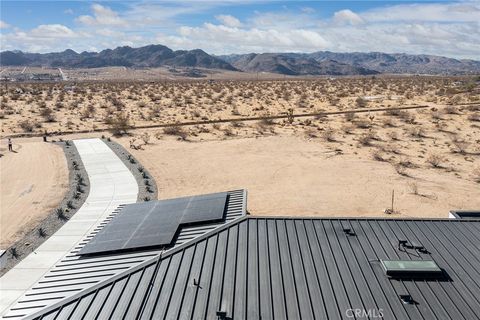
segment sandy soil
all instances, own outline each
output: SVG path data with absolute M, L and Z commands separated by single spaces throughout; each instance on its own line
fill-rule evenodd
M 1 210 L 0 219 L 0 248 L 5 248 L 21 237 L 23 233 L 31 229 L 55 207 L 61 202 L 67 190 L 68 184 L 68 172 L 66 160 L 62 150 L 59 146 L 42 142 L 36 138 L 30 139 L 14 139 L 14 153 L 6 151 L 6 141 L 2 139 L 0 151 L 3 155 L 0 159 L 0 176 L 1 180 L 0 187 L 0 206 Z
M 160 81 L 144 83 L 132 81 L 104 82 L 77 82 L 74 88 L 65 83 L 13 83 L 0 88 L 0 137 L 27 132 L 39 133 L 66 130 L 116 129 L 130 126 L 168 124 L 284 114 L 288 112 L 299 114 L 389 107 L 388 111 L 270 121 L 231 122 L 146 130 L 131 130 L 130 135 L 119 140 L 156 178 L 160 197 L 164 198 L 241 188 L 249 189 L 249 209 L 253 214 L 274 215 L 387 216 L 382 212 L 390 206 L 392 191 L 396 191 L 394 209 L 399 213 L 388 217 L 446 217 L 450 209 L 479 209 L 480 202 L 480 86 L 473 77 L 365 77 L 301 79 L 258 81 Z M 2 239 L 10 239 L 16 231 L 30 229 L 39 218 L 62 199 L 67 181 L 66 163 L 60 150 L 51 145 L 29 142 L 38 140 L 21 140 L 19 153 L 7 155 L 0 160 L 2 171 Z M 105 135 L 110 136 L 109 132 L 71 135 L 67 139 Z M 426 104 L 428 108 L 405 111 L 395 108 Z M 154 75 L 165 70 L 148 70 Z M 129 72 L 109 69 L 104 72 Z
M 165 198 L 243 188 L 249 189 L 248 208 L 252 215 L 357 216 L 424 217 L 446 218 L 450 209 L 480 208 L 480 189 L 477 183 L 463 180 L 447 172 L 434 169 L 415 170 L 415 178 L 399 175 L 391 164 L 362 158 L 351 148 L 339 156 L 332 147 L 316 140 L 292 136 L 273 136 L 267 137 L 235 139 L 220 141 L 207 141 L 195 143 L 183 142 L 168 139 L 159 141 L 141 150 L 130 150 L 155 177 L 159 190 L 159 198 Z M 393 189 L 395 193 L 394 208 L 399 214 L 387 215 L 382 212 L 390 206 Z M 413 181 L 417 186 L 419 194 L 413 194 L 411 188 Z M 128 138 L 119 140 L 128 148 Z

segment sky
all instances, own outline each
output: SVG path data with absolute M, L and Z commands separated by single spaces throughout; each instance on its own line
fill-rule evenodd
M 199 48 L 213 54 L 280 52 L 308 52 L 323 51 L 346 52 L 374 52 L 428 54 L 480 60 L 480 0 L 470 1 L 262 1 L 240 0 L 214 1 L 60 1 L 2 1 L 0 3 L 0 49 L 44 53 L 72 49 L 78 52 L 95 51 L 122 46 L 138 47 L 150 44 L 163 44 L 175 50 Z

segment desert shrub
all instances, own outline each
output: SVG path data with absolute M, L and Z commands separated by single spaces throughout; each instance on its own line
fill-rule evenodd
M 318 131 L 312 128 L 307 128 L 305 131 L 305 133 L 306 137 L 311 138 L 316 138 L 317 136 Z
M 20 255 L 16 247 L 11 247 L 9 250 L 9 251 L 11 255 L 14 259 L 18 259 Z
M 43 238 L 46 237 L 47 234 L 46 233 L 44 229 L 40 227 L 38 230 L 38 233 L 39 237 Z
M 392 109 L 390 110 L 386 110 L 384 114 L 388 116 L 400 116 L 402 110 L 396 109 Z
M 405 123 L 410 124 L 414 124 L 416 119 L 415 115 L 414 115 L 407 111 L 401 111 L 399 114 L 399 116 Z
M 239 121 L 232 121 L 231 123 L 232 127 L 236 128 L 243 127 L 244 127 L 245 124 L 243 122 Z
M 22 120 L 24 121 L 20 121 L 19 124 L 20 128 L 25 132 L 33 132 L 35 126 L 34 122 L 33 122 L 29 120 Z
M 409 188 L 411 193 L 415 195 L 419 195 L 419 193 L 418 184 L 415 182 L 411 182 L 409 183 L 408 184 Z
M 273 119 L 265 118 L 259 121 L 261 125 L 266 126 L 274 125 L 275 123 L 275 121 Z
M 464 140 L 457 137 L 455 137 L 452 139 L 452 143 L 454 147 L 453 152 L 459 153 L 462 154 L 466 154 L 468 148 L 470 143 Z
M 429 155 L 427 159 L 426 158 L 427 163 L 431 165 L 432 167 L 436 168 L 440 168 L 442 163 L 443 163 L 444 159 L 441 155 L 436 154 L 433 154 Z
M 114 135 L 119 135 L 126 134 L 132 127 L 129 115 L 125 113 L 121 112 L 120 112 L 113 114 L 111 118 L 109 120 L 110 129 Z
M 81 115 L 84 118 L 91 118 L 95 113 L 95 106 L 93 105 L 88 105 L 83 111 Z
M 431 113 L 432 119 L 437 120 L 443 120 L 443 114 L 441 112 L 437 111 L 434 111 Z
M 400 139 L 397 132 L 395 131 L 390 131 L 392 132 L 388 132 L 387 135 L 391 140 L 395 140 L 396 141 L 400 140 Z
M 357 97 L 357 99 L 355 101 L 357 107 L 359 108 L 363 108 L 367 106 L 368 104 L 368 100 L 367 100 L 362 97 Z
M 62 208 L 58 208 L 57 210 L 56 208 L 56 214 L 58 219 L 61 220 L 67 220 L 67 218 L 63 209 Z
M 452 105 L 458 104 L 462 102 L 462 97 L 460 95 L 456 95 L 452 97 L 449 100 L 449 104 L 454 104 Z
M 480 104 L 476 105 L 472 105 L 467 107 L 467 111 L 468 110 L 472 112 L 480 111 Z
M 322 138 L 326 141 L 331 142 L 335 141 L 335 130 L 333 128 L 329 127 L 327 127 L 321 134 Z
M 359 120 L 355 121 L 356 128 L 367 129 L 371 127 L 371 122 L 365 119 L 357 119 Z
M 480 183 L 480 167 L 478 167 L 473 171 L 474 181 L 476 181 L 478 183 Z
M 346 121 L 351 122 L 354 120 L 355 120 L 356 116 L 357 115 L 353 112 L 347 112 L 349 113 L 345 113 L 344 116 Z
M 395 127 L 395 123 L 392 118 L 388 117 L 387 117 L 382 120 L 382 124 L 386 127 Z
M 395 165 L 394 163 L 394 168 L 398 174 L 404 176 L 408 177 L 409 176 L 406 170 L 406 167 L 405 167 L 398 163 L 396 163 Z
M 184 131 L 183 127 L 177 126 L 171 126 L 163 129 L 163 133 L 167 134 L 168 135 L 178 136 L 184 140 L 186 139 L 187 135 L 188 134 Z
M 423 138 L 427 137 L 426 134 L 425 129 L 421 127 L 414 127 L 409 130 L 409 134 L 413 137 L 419 138 Z
M 342 126 L 341 129 L 344 133 L 348 134 L 352 134 L 354 132 L 355 128 L 353 125 L 349 124 L 346 124 Z
M 379 150 L 374 150 L 372 153 L 372 158 L 377 161 L 386 161 L 382 154 Z
M 453 106 L 449 105 L 444 108 L 445 113 L 448 114 L 459 114 L 459 112 L 457 108 Z
M 374 140 L 374 138 L 372 134 L 370 133 L 366 133 L 368 134 L 361 135 L 358 140 L 359 144 L 365 146 L 371 146 L 372 144 L 372 140 Z
M 227 127 L 227 129 L 226 127 L 223 131 L 225 136 L 233 136 L 235 135 L 232 129 Z
M 140 137 L 146 146 L 147 145 L 148 145 L 150 141 L 151 136 L 150 135 L 148 132 L 144 132 Z
M 472 114 L 468 116 L 468 120 L 473 121 L 480 122 L 480 114 L 476 113 Z
M 55 120 L 55 116 L 52 109 L 48 108 L 43 108 L 42 110 L 41 108 L 40 114 L 45 120 L 47 122 L 54 122 Z

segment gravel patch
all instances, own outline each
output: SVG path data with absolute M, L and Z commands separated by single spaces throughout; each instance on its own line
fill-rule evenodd
M 156 183 L 152 175 L 140 164 L 138 160 L 131 155 L 124 147 L 109 138 L 102 138 L 102 139 L 112 150 L 121 160 L 127 167 L 131 172 L 135 178 L 139 187 L 139 191 L 137 199 L 137 202 L 141 202 L 153 200 L 158 200 L 158 191 Z
M 57 208 L 53 209 L 41 222 L 6 250 L 7 257 L 2 269 L 0 271 L 0 277 L 4 274 L 22 260 L 22 259 L 35 250 L 73 216 L 83 204 L 88 196 L 90 188 L 88 176 L 82 161 L 74 144 L 70 141 L 57 141 L 53 140 L 46 143 L 54 143 L 62 147 L 67 161 L 69 172 L 69 187 L 65 196 Z

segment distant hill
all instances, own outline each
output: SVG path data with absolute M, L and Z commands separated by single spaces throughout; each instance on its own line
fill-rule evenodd
M 164 45 L 150 45 L 138 48 L 133 48 L 126 46 L 109 49 L 98 52 L 86 52 L 78 53 L 69 49 L 62 52 L 41 54 L 35 53 L 26 53 L 19 51 L 8 51 L 0 52 L 0 66 L 36 66 L 78 68 L 91 68 L 115 66 L 134 67 L 155 67 L 166 66 L 217 69 L 235 71 L 258 72 L 269 72 L 288 75 L 372 75 L 380 73 L 405 74 L 444 74 L 448 75 L 459 74 L 480 74 L 480 61 L 470 60 L 462 60 L 430 55 L 390 54 L 378 52 L 362 53 L 338 53 L 326 51 L 320 51 L 312 53 L 262 53 L 238 54 L 218 56 L 211 55 L 199 49 L 174 51 Z
M 269 72 L 290 75 L 362 75 L 377 74 L 379 72 L 358 66 L 354 66 L 350 64 L 327 59 L 318 61 L 305 55 L 279 54 L 272 53 L 256 54 L 251 54 L 230 56 L 230 58 L 222 57 L 226 61 L 230 63 L 239 70 L 251 72 Z
M 229 70 L 235 71 L 236 69 L 230 64 L 199 49 L 187 51 L 183 50 L 174 51 L 167 47 L 162 45 L 151 45 L 138 48 L 133 48 L 126 46 L 113 49 L 107 49 L 100 52 L 83 52 L 79 54 L 74 51 L 69 49 L 62 52 L 41 54 L 33 53 L 25 53 L 18 51 L 5 51 L 0 53 L 0 65 L 5 66 L 42 66 L 57 67 L 80 68 L 91 68 L 115 66 L 136 67 L 156 67 L 163 66 L 194 67 Z
M 264 69 L 271 69 L 272 73 L 278 66 L 281 70 L 288 65 L 292 66 L 294 71 L 296 66 L 310 74 L 315 74 L 314 62 L 318 63 L 319 70 L 336 71 L 335 66 L 340 67 L 338 74 L 344 74 L 341 72 L 353 72 L 350 74 L 368 74 L 373 73 L 414 74 L 418 73 L 423 74 L 480 74 L 480 61 L 470 60 L 459 60 L 440 56 L 428 55 L 390 54 L 377 52 L 365 53 L 353 52 L 355 53 L 338 53 L 326 51 L 320 51 L 308 54 L 300 53 L 287 53 L 249 54 L 220 56 L 218 57 L 228 62 L 238 69 L 246 71 L 267 71 Z M 330 67 L 324 68 L 320 67 L 326 63 Z M 307 65 L 313 68 L 305 68 Z M 336 74 L 334 73 L 324 73 L 327 74 Z

